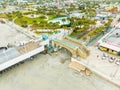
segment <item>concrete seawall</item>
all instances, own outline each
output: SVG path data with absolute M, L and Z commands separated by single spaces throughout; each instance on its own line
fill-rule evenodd
M 71 62 L 75 62 L 87 68 L 93 73 L 94 73 L 105 80 L 119 87 L 120 87 L 120 82 L 116 81 L 118 80 L 113 80 L 108 76 L 101 72 L 97 69 L 95 67 L 91 66 L 90 65 L 85 63 L 81 60 L 78 60 L 72 57 L 71 58 Z

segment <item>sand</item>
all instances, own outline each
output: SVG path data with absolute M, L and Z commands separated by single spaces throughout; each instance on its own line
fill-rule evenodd
M 5 24 L 1 24 L 0 22 L 0 48 L 2 46 L 6 46 L 8 43 L 14 45 L 14 44 L 18 44 L 19 42 L 24 40 L 25 41 L 30 40 L 28 37 L 21 33 L 16 31 L 16 30 Z
M 63 50 L 64 51 L 60 51 L 56 54 L 57 53 L 52 54 L 48 54 L 46 55 L 40 54 L 36 56 L 32 60 L 28 59 L 25 63 L 18 65 L 17 65 L 11 69 L 1 74 L 0 75 L 0 90 L 120 90 L 119 88 L 107 82 L 93 74 L 93 75 L 89 77 L 87 76 L 81 75 L 77 72 L 69 68 L 68 65 L 70 61 L 70 55 Z M 61 62 L 61 60 L 66 62 Z
M 93 75 L 89 77 L 87 76 L 81 75 L 77 72 L 69 68 L 68 65 L 70 61 L 70 55 L 64 50 L 62 50 L 57 53 L 44 55 L 45 54 L 40 54 L 34 57 L 34 59 L 30 60 L 31 59 L 26 60 L 23 64 L 15 65 L 17 66 L 13 67 L 0 75 L 0 90 L 120 90 L 119 88 L 100 78 L 93 74 Z M 1 24 L 0 22 L 0 46 L 3 46 L 7 44 L 8 43 L 14 44 L 24 40 L 29 40 L 29 38 L 13 29 L 5 24 Z

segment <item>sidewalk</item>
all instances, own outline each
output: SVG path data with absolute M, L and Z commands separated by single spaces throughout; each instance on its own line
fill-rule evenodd
M 94 73 L 108 81 L 120 87 L 120 68 L 119 70 L 120 66 L 115 64 L 115 62 L 111 63 L 106 59 L 104 60 L 103 61 L 101 57 L 103 54 L 103 52 L 99 51 L 99 50 L 92 47 L 91 49 L 91 53 L 89 57 L 88 56 L 87 60 L 83 60 L 77 59 L 72 58 L 72 61 L 76 61 L 76 62 L 80 63 L 80 64 L 85 66 L 89 69 Z M 115 58 L 119 58 L 120 57 L 114 56 Z M 96 56 L 100 55 L 99 56 L 99 57 Z M 113 55 L 108 55 L 111 56 Z
M 6 24 L 13 28 L 22 33 L 28 36 L 29 37 L 34 39 L 35 37 L 39 37 L 37 35 L 28 30 L 26 29 L 28 28 L 23 28 L 17 25 L 12 22 L 9 22 Z

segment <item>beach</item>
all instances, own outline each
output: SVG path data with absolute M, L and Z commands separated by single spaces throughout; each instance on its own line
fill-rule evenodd
M 11 27 L 6 24 L 4 24 L 0 23 L 0 46 L 5 46 L 9 44 L 12 45 L 18 44 L 22 41 L 27 41 L 31 39 L 29 38 L 25 35 L 17 31 Z
M 25 60 L 25 62 L 23 63 L 18 64 L 11 67 L 4 72 L 0 73 L 0 90 L 108 90 L 120 90 L 119 88 L 112 84 L 93 74 L 90 76 L 88 76 L 82 75 L 76 71 L 69 68 L 69 64 L 70 62 L 71 56 L 70 52 L 64 49 L 60 50 L 60 51 L 48 54 L 44 54 L 40 53 L 41 54 L 36 55 L 30 59 Z M 14 45 L 14 44 L 18 44 L 21 41 L 27 41 L 31 39 L 21 33 L 16 31 L 16 30 L 5 24 L 1 24 L 0 22 L 0 28 L 1 26 L 0 32 L 1 30 L 0 37 L 1 35 L 0 42 L 0 46 L 6 46 L 8 43 Z
M 33 59 L 29 59 L 24 62 L 24 63 L 17 65 L 14 66 L 10 69 L 0 74 L 0 90 L 120 90 L 119 88 L 108 82 L 100 78 L 93 74 L 90 76 L 88 76 L 82 75 L 75 71 L 69 68 L 68 66 L 70 62 L 70 54 L 65 50 L 61 50 L 58 52 L 56 52 L 52 54 L 48 54 L 44 55 L 45 54 L 39 54 L 33 57 Z

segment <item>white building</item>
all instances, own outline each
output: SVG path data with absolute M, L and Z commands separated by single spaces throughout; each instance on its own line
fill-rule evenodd
M 28 3 L 28 0 L 17 0 L 18 4 L 23 3 Z
M 70 14 L 69 17 L 75 17 L 80 18 L 85 17 L 85 13 L 74 12 Z
M 120 35 L 120 29 L 113 29 L 112 31 L 108 33 L 98 41 L 99 45 L 99 49 L 103 51 L 105 51 L 115 55 L 119 55 L 120 57 L 120 37 L 119 39 Z

